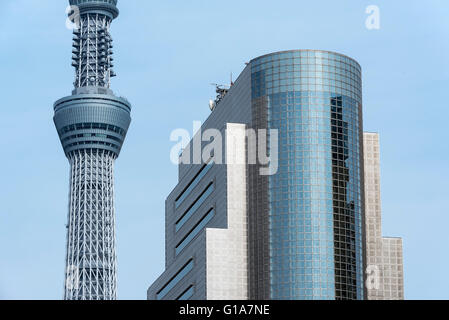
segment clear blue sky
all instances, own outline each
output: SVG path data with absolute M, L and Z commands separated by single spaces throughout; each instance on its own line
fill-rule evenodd
M 113 24 L 117 78 L 113 79 L 112 88 L 117 94 L 125 96 L 133 103 L 133 122 L 120 157 L 116 164 L 116 195 L 119 299 L 145 299 L 147 288 L 164 268 L 164 200 L 177 181 L 177 168 L 169 161 L 170 133 L 175 128 L 192 128 L 192 120 L 204 120 L 209 113 L 207 102 L 214 94 L 213 82 L 228 83 L 230 71 L 238 76 L 246 61 L 263 54 L 286 49 L 322 49 L 340 52 L 355 58 L 363 66 L 365 130 L 381 132 L 383 235 L 404 237 L 405 291 L 407 299 L 449 299 L 449 203 L 449 135 L 448 131 L 449 101 L 447 97 L 449 80 L 449 3 L 445 0 L 418 1 L 356 0 L 337 1 L 259 0 L 201 0 L 180 1 L 119 0 L 121 15 Z M 67 0 L 1 0 L 0 8 L 0 153 L 0 299 L 62 299 L 63 287 L 69 170 L 52 121 L 52 102 L 71 93 L 74 72 L 71 66 L 71 32 L 65 28 Z M 381 8 L 381 30 L 365 29 L 366 7 L 373 4 Z

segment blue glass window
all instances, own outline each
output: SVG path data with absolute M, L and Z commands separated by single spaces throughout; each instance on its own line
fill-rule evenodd
M 201 195 L 191 206 L 178 220 L 176 223 L 176 231 L 178 231 L 189 219 L 197 210 L 214 190 L 214 185 L 212 182 Z
M 209 163 L 204 165 L 201 169 L 189 184 L 181 193 L 175 201 L 175 207 L 178 208 L 181 204 L 188 196 L 198 184 L 201 180 L 207 173 L 213 165 L 214 164 L 212 161 Z
M 259 67 L 252 73 L 253 111 L 257 116 L 267 114 L 266 121 L 262 117 L 261 123 L 271 129 L 279 129 L 279 166 L 277 174 L 268 177 L 268 204 L 270 263 L 269 267 L 271 299 L 351 299 L 363 297 L 362 262 L 362 231 L 361 188 L 359 125 L 361 101 L 361 89 L 360 68 L 356 62 L 341 55 L 322 51 L 298 51 L 293 53 L 293 58 L 287 53 L 271 54 L 270 68 L 257 59 L 253 62 Z M 266 103 L 260 103 L 255 99 L 265 95 Z M 265 228 L 255 220 L 256 228 Z M 263 250 L 256 254 L 264 255 Z
M 194 266 L 194 262 L 192 258 L 185 266 L 181 268 L 181 269 L 157 294 L 157 299 L 160 300 L 168 294 L 170 290 L 174 288 L 193 268 Z
M 190 243 L 200 231 L 202 231 L 209 221 L 213 218 L 215 214 L 215 210 L 213 208 L 209 210 L 197 224 L 187 235 L 176 247 L 175 250 L 176 255 L 177 255 L 184 249 L 186 245 Z
M 194 288 L 195 287 L 191 286 L 181 294 L 176 300 L 187 300 L 191 298 L 193 296 L 194 292 Z

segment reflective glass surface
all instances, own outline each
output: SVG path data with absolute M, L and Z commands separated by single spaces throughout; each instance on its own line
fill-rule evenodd
M 175 229 L 177 233 L 181 228 L 191 217 L 198 209 L 204 202 L 214 190 L 214 185 L 212 182 L 199 197 L 191 206 L 182 216 L 175 225 Z
M 269 211 L 270 299 L 363 299 L 362 223 L 361 174 L 360 164 L 361 132 L 361 67 L 353 60 L 340 54 L 318 51 L 290 51 L 263 56 L 252 61 L 252 98 L 253 108 L 266 109 L 266 128 L 279 130 L 279 171 L 268 179 Z
M 194 261 L 190 260 L 185 266 L 181 268 L 181 269 L 157 294 L 157 299 L 160 300 L 164 298 L 170 291 L 172 289 L 193 269 L 194 265 Z
M 215 210 L 214 209 L 210 209 L 203 217 L 198 223 L 175 248 L 175 254 L 178 255 L 201 231 L 205 228 L 209 221 L 211 221 L 215 214 Z
M 181 193 L 175 201 L 175 208 L 178 208 L 183 202 L 190 194 L 195 188 L 201 180 L 208 172 L 213 165 L 213 162 L 210 162 L 202 167 L 202 168 L 197 174 L 192 181 L 187 187 L 185 190 L 181 192 Z
M 194 288 L 195 287 L 191 286 L 176 300 L 188 300 L 193 296 L 194 292 Z

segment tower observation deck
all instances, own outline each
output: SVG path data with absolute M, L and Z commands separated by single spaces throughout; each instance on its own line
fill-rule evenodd
M 70 5 L 76 6 L 79 13 L 79 23 L 74 30 L 73 35 L 72 65 L 75 69 L 74 89 L 72 95 L 58 100 L 54 105 L 54 122 L 66 156 L 70 164 L 70 187 L 68 213 L 65 283 L 64 300 L 116 300 L 116 278 L 115 225 L 113 167 L 119 154 L 131 121 L 130 115 L 131 106 L 127 99 L 116 97 L 110 89 L 111 78 L 115 76 L 113 69 L 113 47 L 110 32 L 111 23 L 118 15 L 117 0 L 69 0 Z

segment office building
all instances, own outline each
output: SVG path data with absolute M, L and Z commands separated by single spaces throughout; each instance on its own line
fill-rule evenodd
M 381 201 L 380 184 L 380 155 L 379 134 L 375 133 L 364 133 L 364 149 L 365 197 L 366 243 L 367 279 L 367 294 L 369 300 L 404 300 L 404 294 L 403 263 L 402 244 L 402 238 L 382 237 Z
M 184 150 L 180 158 L 178 183 L 166 200 L 166 246 L 165 271 L 148 289 L 147 296 L 149 300 L 174 299 L 280 299 L 297 300 L 316 299 L 323 300 L 364 299 L 366 295 L 364 284 L 364 209 L 363 138 L 361 68 L 355 60 L 337 53 L 311 50 L 297 50 L 268 54 L 250 61 L 230 89 L 221 92 L 201 130 Z M 223 138 L 224 151 L 198 157 L 195 149 L 207 147 L 210 140 L 208 133 L 202 140 L 201 133 L 215 128 Z

